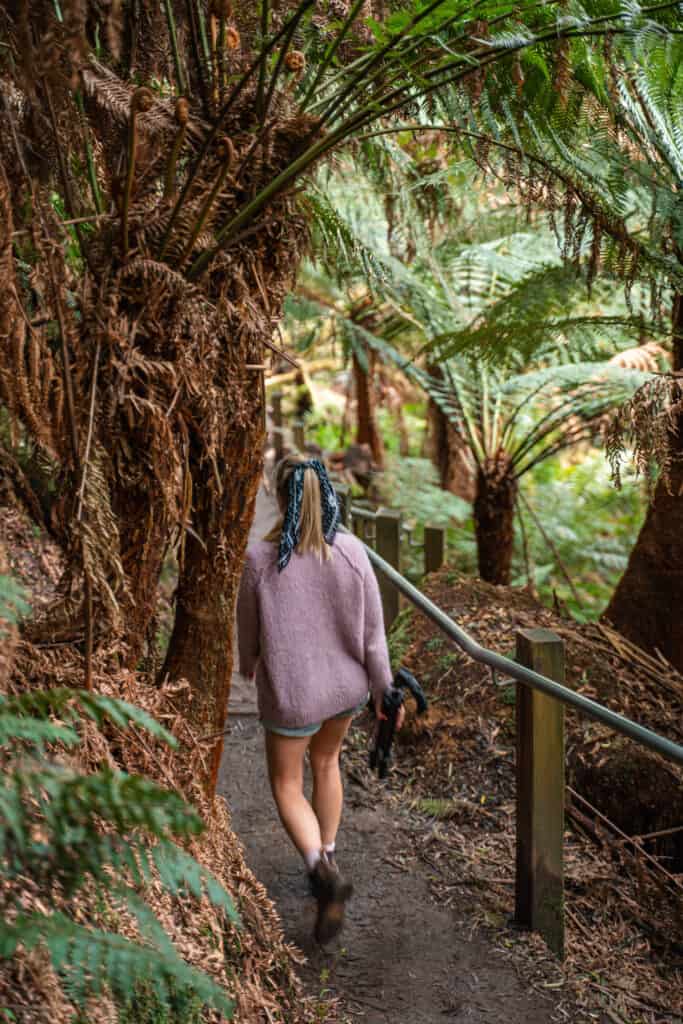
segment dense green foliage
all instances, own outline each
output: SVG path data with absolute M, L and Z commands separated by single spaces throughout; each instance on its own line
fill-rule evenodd
M 362 202 L 337 178 L 327 182 L 360 253 L 372 252 L 382 275 L 370 277 L 363 257 L 353 270 L 348 260 L 333 278 L 323 267 L 307 269 L 300 292 L 288 305 L 290 328 L 302 351 L 335 352 L 344 360 L 353 352 L 360 361 L 369 349 L 408 378 L 441 409 L 463 441 L 475 467 L 486 473 L 503 465 L 518 488 L 512 581 L 520 585 L 529 579 L 545 601 L 563 600 L 578 617 L 596 617 L 603 609 L 621 572 L 643 516 L 644 496 L 632 481 L 620 497 L 612 492 L 601 448 L 606 415 L 635 393 L 664 361 L 664 349 L 653 346 L 639 358 L 638 341 L 654 337 L 665 341 L 656 324 L 644 314 L 648 294 L 636 283 L 629 298 L 639 311 L 631 309 L 618 279 L 606 272 L 587 286 L 587 261 L 566 266 L 551 234 L 541 222 L 523 224 L 519 207 L 496 189 L 472 183 L 462 163 L 453 163 L 439 177 L 440 199 L 453 212 L 435 232 L 435 246 L 413 231 L 414 252 L 409 262 L 391 251 L 386 209 L 378 192 L 385 178 L 362 177 Z M 425 406 L 403 403 L 401 413 L 411 459 L 393 458 L 380 485 L 384 498 L 415 523 L 417 542 L 424 521 L 448 527 L 450 551 L 462 570 L 477 572 L 477 548 L 471 506 L 439 489 L 435 471 L 424 458 Z M 311 417 L 309 436 L 326 449 L 350 439 L 339 434 L 339 413 L 330 408 Z M 398 454 L 398 426 L 395 413 L 381 408 L 378 415 L 387 452 Z M 420 573 L 418 549 L 405 547 L 406 566 L 412 575 Z M 619 363 L 625 348 L 636 353 Z
M 628 476 L 619 492 L 610 483 L 608 467 L 601 452 L 586 450 L 572 458 L 556 457 L 542 463 L 526 476 L 515 526 L 515 541 L 512 585 L 523 586 L 530 582 L 543 602 L 550 605 L 557 599 L 579 620 L 595 619 L 602 613 L 623 570 L 646 509 L 647 500 L 643 485 Z M 422 572 L 423 556 L 419 544 L 424 523 L 446 527 L 448 563 L 464 574 L 477 575 L 477 554 L 471 505 L 439 488 L 435 469 L 427 459 L 392 459 L 384 476 L 382 491 L 388 504 L 401 510 L 407 523 L 413 527 L 413 548 L 405 544 L 402 552 L 404 571 L 417 580 Z
M 206 897 L 234 923 L 239 921 L 231 898 L 211 874 L 177 843 L 203 831 L 202 820 L 178 795 L 145 778 L 128 775 L 105 765 L 87 775 L 73 764 L 88 720 L 101 729 L 142 730 L 158 741 L 175 744 L 174 738 L 148 714 L 124 701 L 89 692 L 60 688 L 0 697 L 0 958 L 12 958 L 20 945 L 25 951 L 44 946 L 70 1000 L 82 1007 L 91 996 L 108 990 L 124 1010 L 142 999 L 178 1012 L 185 1021 L 190 1008 L 207 1003 L 229 1016 L 232 1006 L 224 991 L 205 974 L 189 966 L 179 955 L 144 896 L 153 878 L 170 894 Z M 1 577 L 0 617 L 9 620 L 20 610 L 21 592 Z M 141 941 L 134 941 L 115 930 L 117 920 L 135 921 Z

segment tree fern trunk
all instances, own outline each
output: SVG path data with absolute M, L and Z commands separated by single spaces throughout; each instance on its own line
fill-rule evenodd
M 161 676 L 189 681 L 191 697 L 186 714 L 203 735 L 221 732 L 225 723 L 233 666 L 233 628 L 236 598 L 263 465 L 262 457 L 264 437 L 262 410 L 258 401 L 253 403 L 251 421 L 233 434 L 219 467 L 224 490 L 217 492 L 214 468 L 205 464 L 192 480 L 197 499 L 193 520 L 193 530 L 197 538 L 188 533 L 177 591 L 175 622 Z M 208 782 L 211 793 L 215 790 L 223 743 L 221 735 L 212 752 Z
M 674 460 L 669 487 L 661 479 L 657 484 L 653 500 L 629 559 L 627 567 L 604 614 L 616 629 L 643 648 L 653 652 L 657 649 L 679 669 L 683 671 L 683 617 L 680 613 L 683 603 L 683 466 Z M 683 371 L 683 295 L 674 298 L 672 317 L 673 339 L 673 371 Z M 671 434 L 670 443 L 676 455 L 683 456 L 683 417 L 679 417 L 678 431 Z
M 356 355 L 353 355 L 353 366 L 357 403 L 357 443 L 369 445 L 375 464 L 381 468 L 384 464 L 384 444 L 377 425 L 375 412 L 374 375 L 375 356 L 369 350 L 367 354 L 368 364 L 367 374 Z
M 114 496 L 114 509 L 120 528 L 121 561 L 127 584 L 127 594 L 121 609 L 125 626 L 126 660 L 128 667 L 135 669 L 142 658 L 148 636 L 148 629 L 156 610 L 158 598 L 158 584 L 169 540 L 170 526 L 161 501 L 157 500 L 146 491 L 121 488 Z
M 456 429 L 449 421 L 444 413 L 434 400 L 429 397 L 427 411 L 427 419 L 428 435 L 427 452 L 438 472 L 440 486 L 445 490 L 469 502 L 473 502 L 476 495 L 476 483 L 475 472 L 467 446 Z M 440 368 L 431 364 L 427 369 L 431 376 L 440 378 Z
M 504 455 L 495 460 L 491 458 L 478 473 L 474 506 L 475 532 L 476 536 L 479 574 L 482 579 L 493 584 L 506 585 L 510 583 L 514 533 L 514 513 L 518 482 L 511 476 L 507 459 Z

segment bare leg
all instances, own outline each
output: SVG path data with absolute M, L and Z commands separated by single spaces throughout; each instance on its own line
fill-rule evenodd
M 316 815 L 303 793 L 303 765 L 305 752 L 314 737 L 287 737 L 266 731 L 265 736 L 270 785 L 282 824 L 290 838 L 304 859 L 312 853 L 320 850 L 322 845 L 320 829 Z
M 331 719 L 324 723 L 319 732 L 311 738 L 310 748 L 310 756 L 313 779 L 312 805 L 319 824 L 322 843 L 326 846 L 334 843 L 341 819 L 343 800 L 343 789 L 339 761 L 339 757 L 343 740 L 352 721 L 352 716 L 341 719 Z

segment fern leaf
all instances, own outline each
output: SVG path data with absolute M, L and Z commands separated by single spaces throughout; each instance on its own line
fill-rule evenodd
M 19 741 L 27 743 L 40 749 L 46 744 L 53 743 L 61 743 L 68 747 L 76 746 L 80 741 L 79 737 L 75 730 L 67 726 L 6 713 L 0 703 L 0 747 Z
M 144 710 L 122 700 L 83 690 L 77 690 L 67 687 L 56 687 L 48 690 L 35 690 L 7 698 L 0 695 L 0 714 L 26 715 L 41 718 L 57 715 L 70 722 L 76 721 L 82 710 L 101 727 L 107 720 L 121 728 L 127 728 L 132 725 L 143 729 L 155 738 L 165 742 L 174 749 L 178 746 L 175 737 Z
M 152 849 L 152 858 L 156 866 L 163 884 L 174 896 L 190 891 L 198 900 L 204 895 L 216 906 L 224 910 L 233 924 L 240 925 L 240 919 L 231 897 L 211 873 L 188 854 L 173 843 L 159 843 Z
M 30 605 L 26 602 L 24 588 L 9 575 L 0 575 L 0 620 L 4 620 L 12 624 L 30 612 Z M 4 635 L 0 624 L 0 638 Z
M 66 993 L 78 1006 L 84 1006 L 88 999 L 109 989 L 122 1003 L 132 998 L 138 985 L 150 986 L 162 1004 L 170 1005 L 178 988 L 190 989 L 204 1003 L 231 1019 L 235 1005 L 223 989 L 202 972 L 193 968 L 178 956 L 170 943 L 164 941 L 161 948 L 133 942 L 121 936 L 95 928 L 81 926 L 61 913 L 46 915 L 36 914 L 19 915 L 13 922 L 0 922 L 0 958 L 8 959 L 14 956 L 19 945 L 29 951 L 43 944 L 47 949 L 53 966 L 62 976 Z
M 150 715 L 142 709 L 135 706 L 119 698 L 116 699 L 86 691 L 78 691 L 76 695 L 78 702 L 85 712 L 99 724 L 107 719 L 122 728 L 126 728 L 132 725 L 139 727 L 156 739 L 162 740 L 172 748 L 177 749 L 178 744 L 176 738 Z

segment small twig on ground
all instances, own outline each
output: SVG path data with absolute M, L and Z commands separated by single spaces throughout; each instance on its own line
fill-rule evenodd
M 624 840 L 634 847 L 635 851 L 650 863 L 656 870 L 664 875 L 678 890 L 683 892 L 683 883 L 664 868 L 658 860 L 642 848 L 634 841 L 634 837 L 629 836 L 624 832 L 605 815 L 596 808 L 584 797 L 571 787 L 566 787 L 573 799 L 577 799 L 594 815 Z

